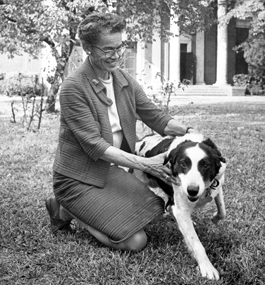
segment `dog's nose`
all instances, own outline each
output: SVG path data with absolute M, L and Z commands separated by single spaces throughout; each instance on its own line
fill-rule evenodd
M 198 194 L 199 190 L 199 186 L 197 185 L 190 185 L 189 187 L 188 185 L 187 191 L 189 195 L 189 196 L 194 197 Z

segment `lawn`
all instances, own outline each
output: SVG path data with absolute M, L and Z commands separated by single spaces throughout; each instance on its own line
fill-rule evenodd
M 75 235 L 52 235 L 49 228 L 49 221 L 43 201 L 52 193 L 52 167 L 57 139 L 59 120 L 58 115 L 44 115 L 44 121 L 39 132 L 27 132 L 20 125 L 11 123 L 9 118 L 0 118 L 0 174 L 1 178 L 0 193 L 0 285 L 29 284 L 76 284 L 99 285 L 124 284 L 128 285 L 163 284 L 192 285 L 205 284 L 242 285 L 265 284 L 265 210 L 265 101 L 264 104 L 238 103 L 227 103 L 199 105 L 192 104 L 175 108 L 174 113 L 179 120 L 190 126 L 195 126 L 214 141 L 227 159 L 226 184 L 224 188 L 227 216 L 217 228 L 210 220 L 215 208 L 213 203 L 206 209 L 198 211 L 192 216 L 196 224 L 196 230 L 212 262 L 222 275 L 221 281 L 207 281 L 199 276 L 194 259 L 189 255 L 177 226 L 170 217 L 149 224 L 146 229 L 149 239 L 147 247 L 139 253 L 129 253 L 110 250 L 99 243 L 80 227 Z

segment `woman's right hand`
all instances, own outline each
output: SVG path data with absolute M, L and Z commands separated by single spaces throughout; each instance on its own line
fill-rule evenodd
M 166 156 L 166 152 L 165 152 L 149 158 L 145 158 L 145 163 L 143 171 L 148 173 L 162 180 L 166 183 L 170 185 L 173 183 L 179 185 L 179 180 L 178 178 L 173 176 L 171 169 L 167 167 L 169 166 L 164 165 L 164 163 Z

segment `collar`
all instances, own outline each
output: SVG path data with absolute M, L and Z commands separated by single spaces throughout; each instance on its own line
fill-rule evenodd
M 216 190 L 218 187 L 220 183 L 218 179 L 214 178 L 212 182 L 209 187 L 208 186 L 205 190 L 205 197 L 211 196 L 212 191 Z

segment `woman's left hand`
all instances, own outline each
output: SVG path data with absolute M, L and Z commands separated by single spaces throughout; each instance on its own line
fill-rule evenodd
M 143 171 L 148 173 L 162 180 L 166 183 L 170 185 L 171 185 L 171 183 L 179 185 L 179 181 L 178 177 L 173 177 L 172 172 L 164 163 L 166 156 L 166 152 L 160 154 L 146 159 L 145 165 Z
M 186 133 L 191 133 L 198 134 L 202 133 L 200 131 L 192 127 L 188 127 Z

